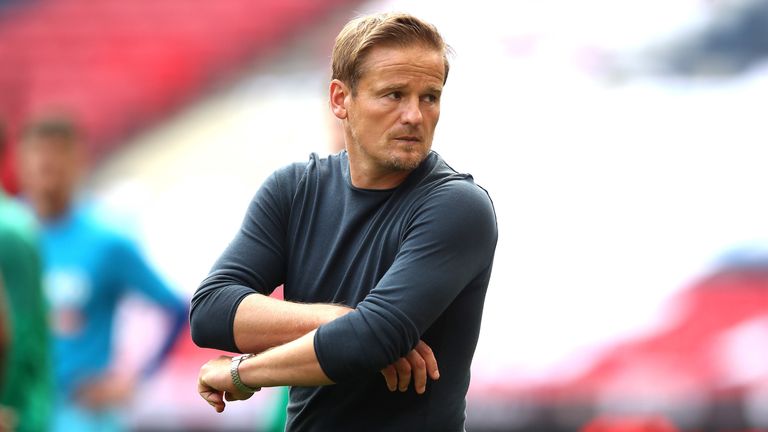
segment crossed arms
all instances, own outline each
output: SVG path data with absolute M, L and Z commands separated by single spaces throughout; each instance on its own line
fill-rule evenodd
M 334 384 L 321 368 L 314 350 L 314 339 L 316 327 L 352 312 L 351 308 L 329 304 L 302 304 L 279 300 L 259 294 L 251 294 L 242 300 L 235 315 L 234 328 L 235 343 L 242 352 L 262 353 L 242 362 L 239 368 L 241 380 L 250 387 L 264 387 L 284 385 L 312 386 Z M 428 374 L 431 379 L 439 379 L 436 359 L 431 349 L 422 341 L 406 356 L 389 365 L 381 371 L 390 391 L 406 391 L 412 379 L 417 393 L 424 393 Z M 221 356 L 206 363 L 201 369 L 198 381 L 198 392 L 218 413 L 225 409 L 225 399 L 230 401 L 248 399 L 252 394 L 236 390 L 229 371 L 231 356 Z

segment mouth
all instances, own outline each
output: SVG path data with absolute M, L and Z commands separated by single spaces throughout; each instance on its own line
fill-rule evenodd
M 408 142 L 415 143 L 421 142 L 421 138 L 417 136 L 414 136 L 409 135 L 405 136 L 399 136 L 394 138 L 395 140 Z

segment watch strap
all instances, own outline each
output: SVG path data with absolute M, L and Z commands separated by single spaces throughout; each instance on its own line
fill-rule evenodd
M 239 370 L 239 366 L 242 361 L 254 356 L 254 354 L 243 354 L 232 358 L 230 366 L 230 372 L 234 386 L 236 387 L 238 391 L 250 393 L 258 392 L 261 388 L 253 388 L 246 385 L 242 382 L 240 377 Z

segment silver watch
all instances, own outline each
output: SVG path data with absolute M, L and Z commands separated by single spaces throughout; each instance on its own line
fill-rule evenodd
M 250 358 L 254 356 L 254 354 L 244 354 L 237 356 L 233 357 L 231 361 L 230 371 L 232 379 L 234 385 L 239 391 L 253 393 L 258 392 L 261 388 L 259 387 L 253 388 L 246 385 L 241 381 L 239 371 L 239 366 L 242 361 L 246 359 Z

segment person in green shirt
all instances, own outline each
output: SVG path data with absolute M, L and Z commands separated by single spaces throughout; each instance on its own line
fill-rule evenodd
M 47 310 L 42 291 L 42 269 L 37 240 L 34 218 L 0 188 L 0 272 L 5 293 L 6 308 L 2 315 L 7 333 L 7 346 L 5 350 L 4 366 L 0 373 L 0 427 L 21 432 L 46 432 L 52 402 L 52 377 L 49 350 L 49 329 L 47 319 Z M 0 155 L 3 154 L 4 135 L 0 129 Z
M 5 362 L 7 355 L 7 350 L 10 343 L 9 334 L 8 311 L 7 302 L 2 280 L 2 274 L 0 274 L 0 371 L 3 371 L 5 367 Z M 0 432 L 8 431 L 15 422 L 15 414 L 8 409 L 6 409 L 0 406 Z

